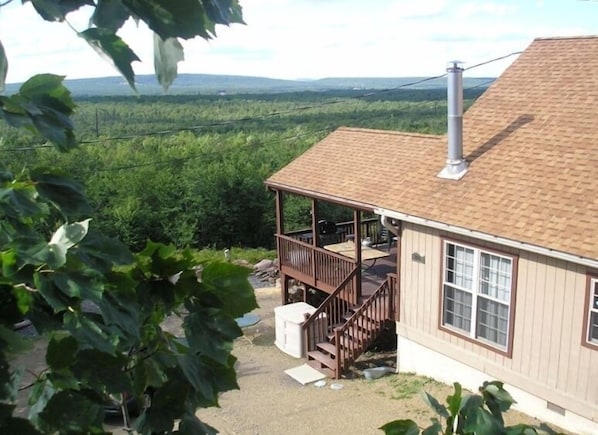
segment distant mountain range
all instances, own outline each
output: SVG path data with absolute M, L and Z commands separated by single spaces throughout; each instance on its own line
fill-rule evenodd
M 248 76 L 197 74 L 180 74 L 166 93 L 173 95 L 182 94 L 229 94 L 252 93 L 273 93 L 311 91 L 317 92 L 347 90 L 362 91 L 370 89 L 392 89 L 402 87 L 409 89 L 442 89 L 446 87 L 446 78 L 427 80 L 423 77 L 369 78 L 351 78 L 345 77 L 310 80 L 287 80 Z M 127 83 L 122 77 L 104 77 L 102 78 L 76 79 L 65 80 L 65 84 L 71 91 L 74 96 L 106 96 L 133 95 Z M 137 75 L 136 80 L 136 86 L 140 95 L 154 95 L 163 93 L 162 89 L 154 75 Z M 495 78 L 472 78 L 466 77 L 464 81 L 464 88 L 487 87 Z M 18 90 L 19 84 L 9 84 L 5 87 L 8 94 Z

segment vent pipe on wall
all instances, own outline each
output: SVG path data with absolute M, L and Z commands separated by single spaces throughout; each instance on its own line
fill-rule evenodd
M 463 157 L 463 82 L 462 77 L 463 69 L 460 61 L 451 61 L 447 70 L 447 76 L 448 80 L 447 85 L 447 122 L 448 154 L 445 168 L 438 175 L 438 177 L 448 179 L 458 180 L 464 176 L 467 170 L 467 163 Z

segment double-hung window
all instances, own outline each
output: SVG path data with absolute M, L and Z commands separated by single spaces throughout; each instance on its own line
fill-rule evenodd
M 506 352 L 510 347 L 509 341 L 512 312 L 513 274 L 513 257 L 508 256 L 463 244 L 445 240 L 444 245 L 442 301 L 442 326 L 449 330 L 479 341 Z
M 592 276 L 589 280 L 589 286 L 587 308 L 587 326 L 586 339 L 588 344 L 598 346 L 598 278 Z

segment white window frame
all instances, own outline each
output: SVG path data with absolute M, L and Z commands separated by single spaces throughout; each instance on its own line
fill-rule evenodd
M 587 344 L 594 347 L 598 347 L 598 338 L 592 339 L 591 335 L 592 331 L 593 317 L 594 316 L 598 317 L 598 278 L 591 276 L 589 279 L 589 287 L 587 295 L 587 323 L 585 327 L 585 340 Z
M 440 326 L 449 331 L 503 352 L 508 352 L 511 348 L 511 329 L 513 324 L 512 320 L 514 313 L 514 275 L 516 270 L 515 257 L 490 250 L 451 240 L 443 240 L 442 276 Z M 478 306 L 481 298 L 507 307 L 506 330 L 497 332 L 505 334 L 505 344 L 499 342 L 482 337 L 479 333 L 480 327 L 479 323 Z M 502 286 L 503 296 L 505 292 L 507 297 L 501 298 L 483 293 L 481 276 L 482 270 L 481 255 L 490 255 L 509 262 L 508 267 L 508 280 L 506 285 Z M 448 313 L 445 306 L 447 299 L 447 287 L 471 296 L 470 329 L 461 328 L 445 320 Z M 464 266 L 462 271 L 457 270 L 457 265 L 453 265 L 454 281 L 460 281 L 460 283 L 448 281 L 448 262 L 450 246 L 468 251 L 470 256 L 473 251 L 473 262 Z M 471 276 L 466 275 L 465 266 L 470 266 L 466 269 L 471 271 Z M 466 288 L 469 283 L 472 288 Z M 452 314 L 458 314 L 455 309 Z M 497 286 L 496 292 L 500 291 Z

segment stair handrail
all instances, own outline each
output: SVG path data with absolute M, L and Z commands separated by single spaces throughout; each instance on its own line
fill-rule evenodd
M 382 297 L 388 297 L 388 308 L 384 316 L 385 320 L 394 320 L 395 312 L 395 291 L 397 276 L 396 274 L 388 274 L 386 279 L 376 290 L 354 313 L 346 322 L 334 329 L 337 365 L 337 377 L 339 376 L 342 369 L 341 365 L 345 367 L 351 362 L 356 359 L 355 355 L 360 354 L 371 344 L 381 329 L 381 321 L 371 336 L 375 337 L 361 343 L 357 349 L 351 349 L 351 355 L 346 356 L 347 350 L 340 345 L 340 338 L 345 331 L 356 323 L 361 317 L 365 318 L 365 314 L 370 306 L 378 299 L 382 299 Z
M 312 314 L 305 313 L 305 320 L 301 326 L 304 339 L 306 353 L 314 348 L 315 348 L 315 343 L 311 343 L 313 337 L 314 339 L 316 334 L 309 334 L 310 328 L 314 325 L 316 321 L 327 308 L 331 306 L 334 301 L 339 298 L 340 293 L 344 290 L 346 286 L 355 275 L 359 268 L 358 264 L 354 268 L 337 287 L 320 305 Z M 326 327 L 328 333 L 334 324 L 331 316 L 326 316 Z

